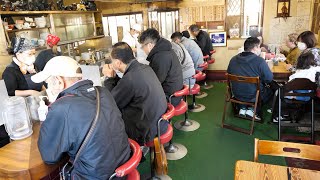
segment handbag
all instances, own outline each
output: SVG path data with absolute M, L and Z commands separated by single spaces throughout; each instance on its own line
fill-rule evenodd
M 95 129 L 100 112 L 100 95 L 99 91 L 95 86 L 94 88 L 96 92 L 96 114 L 94 120 L 93 120 L 89 129 L 77 153 L 73 162 L 70 162 L 70 161 L 65 164 L 60 172 L 60 180 L 71 180 L 71 173 L 74 167 L 74 165 L 77 161 L 80 155 L 90 138 L 92 134 L 94 129 Z
M 154 164 L 155 170 L 158 175 L 167 175 L 168 173 L 168 164 L 167 162 L 166 153 L 163 146 L 160 142 L 159 137 L 155 137 L 157 138 L 154 138 L 155 156 Z

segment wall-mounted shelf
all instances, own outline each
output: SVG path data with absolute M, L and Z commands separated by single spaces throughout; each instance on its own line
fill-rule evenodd
M 24 29 L 20 29 L 6 30 L 8 33 L 18 32 L 25 31 L 36 31 L 44 29 L 47 29 L 51 27 L 44 27 L 42 28 L 32 28 Z
M 92 13 L 101 13 L 101 11 L 0 11 L 0 15 L 31 15 L 35 14 L 33 15 L 42 14 L 75 14 Z

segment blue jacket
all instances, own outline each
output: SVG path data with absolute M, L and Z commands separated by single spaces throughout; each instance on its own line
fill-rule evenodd
M 264 88 L 263 83 L 267 83 L 271 82 L 273 78 L 273 74 L 269 68 L 265 60 L 262 58 L 253 53 L 249 52 L 243 52 L 231 58 L 227 71 L 230 74 L 241 76 L 254 77 L 259 77 L 260 79 L 260 88 L 262 92 Z M 255 96 L 256 88 L 254 84 L 242 83 L 233 83 L 232 86 L 232 91 L 235 97 L 243 101 L 253 102 L 255 100 Z
M 88 131 L 96 113 L 96 92 L 94 91 L 92 81 L 87 80 L 83 80 L 66 89 L 59 94 L 58 98 L 54 103 L 50 105 L 46 120 L 42 123 L 39 136 L 38 145 L 42 158 L 46 163 L 51 164 L 57 163 L 66 152 L 70 157 L 72 162 L 85 136 Z M 93 180 L 104 179 L 108 179 L 117 167 L 121 165 L 128 160 L 130 153 L 128 138 L 125 132 L 124 122 L 121 117 L 121 114 L 113 98 L 108 90 L 100 88 L 101 109 L 97 125 L 74 167 L 71 175 L 76 179 L 88 179 Z

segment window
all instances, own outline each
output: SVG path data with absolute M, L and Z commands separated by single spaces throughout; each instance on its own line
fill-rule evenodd
M 104 34 L 112 37 L 112 43 L 114 44 L 120 41 L 122 41 L 123 38 L 126 33 L 129 33 L 131 25 L 135 24 L 137 23 L 142 25 L 143 24 L 142 13 L 132 13 L 130 14 L 126 14 L 110 15 L 106 15 L 102 18 L 104 30 Z
M 158 30 L 161 35 L 165 38 L 170 39 L 171 35 L 176 31 L 179 31 L 179 14 L 178 10 L 170 10 L 168 11 L 152 11 L 148 12 L 149 26 L 150 28 L 154 28 Z
M 263 8 L 264 0 L 227 0 L 227 6 L 226 29 L 229 36 L 230 36 L 229 32 L 236 32 L 236 37 L 240 37 L 239 36 L 243 37 L 254 36 L 262 33 Z

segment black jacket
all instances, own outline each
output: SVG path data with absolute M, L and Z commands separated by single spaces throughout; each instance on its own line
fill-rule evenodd
M 2 77 L 4 80 L 7 90 L 9 96 L 15 96 L 15 90 L 27 90 L 29 89 L 28 84 L 24 76 L 20 70 L 19 66 L 14 62 L 12 60 L 11 64 L 8 65 L 4 71 L 2 75 Z
M 42 123 L 39 136 L 38 145 L 42 158 L 46 163 L 51 164 L 58 162 L 64 153 L 68 153 L 72 162 L 96 114 L 96 93 L 93 87 L 92 81 L 86 80 L 78 82 L 59 94 L 58 98 L 54 103 L 50 105 L 46 120 Z M 127 136 L 125 132 L 124 124 L 119 110 L 109 91 L 100 88 L 101 109 L 97 125 L 74 167 L 71 175 L 76 179 L 88 179 L 92 180 L 99 179 L 108 179 L 117 167 L 127 161 L 130 155 L 130 150 Z
M 167 97 L 171 95 L 175 92 L 182 89 L 183 87 L 183 82 L 182 69 L 179 61 L 178 58 L 175 53 L 172 49 L 172 45 L 171 44 L 168 40 L 161 38 L 160 38 L 149 54 L 147 58 L 147 59 L 150 63 L 150 67 L 153 69 L 159 80 Z M 181 98 L 173 98 L 171 103 L 175 106 L 180 102 Z
M 105 85 L 111 92 L 119 108 L 122 113 L 122 117 L 125 123 L 126 131 L 129 137 L 137 141 L 141 145 L 153 139 L 157 133 L 157 122 L 161 116 L 166 112 L 167 106 L 166 98 L 160 83 L 157 77 L 153 71 L 149 66 L 141 64 L 134 59 L 129 65 L 122 78 L 110 78 L 105 81 Z M 167 123 L 161 123 L 161 132 L 165 132 L 167 128 Z
M 208 33 L 204 31 L 200 30 L 199 33 L 196 38 L 198 40 L 196 41 L 201 49 L 204 56 L 207 55 L 211 55 L 210 52 L 211 51 L 213 50 L 212 42 L 210 37 Z

